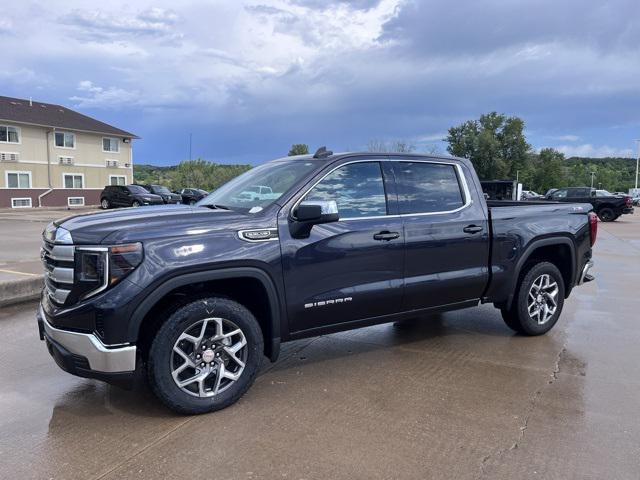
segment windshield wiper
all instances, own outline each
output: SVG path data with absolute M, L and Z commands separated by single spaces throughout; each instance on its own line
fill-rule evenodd
M 200 205 L 211 209 L 230 210 L 231 210 L 231 208 L 227 206 L 218 204 L 202 204 L 204 205 Z

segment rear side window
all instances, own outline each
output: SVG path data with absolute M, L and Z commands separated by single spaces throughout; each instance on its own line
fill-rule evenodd
M 314 187 L 310 191 L 305 197 L 303 201 L 326 201 L 335 200 L 338 208 L 340 219 L 376 216 L 383 216 L 387 214 L 387 205 L 381 168 L 379 162 L 360 162 L 346 165 L 338 168 L 326 177 Z
M 401 214 L 444 212 L 454 210 L 464 205 L 464 198 L 454 165 L 422 162 L 398 162 L 396 166 L 399 195 L 399 210 Z
M 576 188 L 572 189 L 567 189 L 567 198 L 575 198 L 588 197 L 589 193 L 588 189 L 579 188 Z

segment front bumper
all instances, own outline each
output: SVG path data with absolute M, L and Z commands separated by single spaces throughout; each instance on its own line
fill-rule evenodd
M 48 350 L 60 368 L 72 374 L 83 377 L 97 379 L 113 383 L 129 385 L 134 377 L 136 366 L 136 346 L 131 345 L 117 346 L 105 346 L 96 335 L 65 330 L 54 327 L 48 322 L 41 306 L 37 314 L 40 339 L 46 342 Z

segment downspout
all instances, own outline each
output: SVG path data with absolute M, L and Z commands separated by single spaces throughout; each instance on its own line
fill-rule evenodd
M 44 192 L 38 196 L 38 206 L 42 208 L 42 198 L 51 193 L 53 190 L 51 179 L 50 146 L 50 134 L 55 130 L 51 130 L 46 132 L 47 151 L 47 163 L 48 185 L 48 190 Z

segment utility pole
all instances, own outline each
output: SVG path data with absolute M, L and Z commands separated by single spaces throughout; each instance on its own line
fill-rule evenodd
M 591 171 L 593 172 L 590 172 L 591 176 L 591 188 L 593 188 L 594 184 L 594 180 L 595 172 Z

